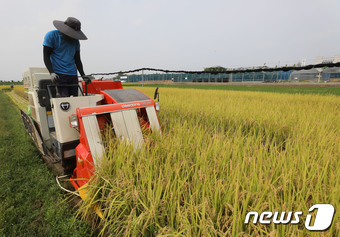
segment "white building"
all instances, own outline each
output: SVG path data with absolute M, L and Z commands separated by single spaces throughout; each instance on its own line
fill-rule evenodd
M 330 63 L 336 63 L 340 62 L 340 55 L 337 55 L 333 57 L 325 57 L 319 56 L 315 58 L 315 64 Z

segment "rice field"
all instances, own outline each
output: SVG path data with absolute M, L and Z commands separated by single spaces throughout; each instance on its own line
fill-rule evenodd
M 86 219 L 94 204 L 100 207 L 104 217 L 97 220 L 96 225 L 100 224 L 103 235 L 116 236 L 289 236 L 321 235 L 330 236 L 338 236 L 340 232 L 339 212 L 335 212 L 334 222 L 326 232 L 309 232 L 304 225 L 309 208 L 315 204 L 332 204 L 338 211 L 340 200 L 340 185 L 339 170 L 340 147 L 339 124 L 340 97 L 334 95 L 268 93 L 262 92 L 161 88 L 159 118 L 163 132 L 163 136 L 145 135 L 145 144 L 139 152 L 134 152 L 132 148 L 123 144 L 118 144 L 107 130 L 106 159 L 88 189 L 90 198 L 80 207 L 78 215 Z M 299 224 L 244 224 L 246 214 L 251 211 L 303 212 Z M 144 87 L 139 89 L 152 97 L 154 88 Z
M 23 85 L 15 85 L 13 89 L 16 94 L 21 97 L 27 100 L 27 93 L 26 93 L 27 91 L 24 87 Z
M 5 92 L 9 92 L 14 91 L 14 93 L 26 100 L 27 100 L 27 92 L 26 94 L 27 90 L 24 87 L 23 85 L 14 85 L 13 89 L 12 87 L 11 89 L 11 85 L 0 85 L 0 90 Z

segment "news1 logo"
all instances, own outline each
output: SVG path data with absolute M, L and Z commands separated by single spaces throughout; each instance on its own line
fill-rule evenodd
M 259 222 L 261 224 L 271 224 L 271 219 L 274 224 L 297 224 L 301 222 L 299 218 L 303 213 L 300 211 L 295 212 L 289 211 L 286 216 L 285 212 L 274 212 L 267 211 L 263 212 L 259 215 L 257 211 L 252 211 L 247 213 L 244 224 L 248 224 L 253 215 L 253 223 L 256 224 Z M 307 214 L 305 224 L 305 229 L 312 231 L 324 231 L 328 229 L 331 225 L 333 220 L 335 211 L 334 207 L 330 204 L 315 204 L 309 209 L 309 213 L 314 212 L 317 208 L 317 212 L 315 218 L 313 226 L 312 223 L 312 214 Z

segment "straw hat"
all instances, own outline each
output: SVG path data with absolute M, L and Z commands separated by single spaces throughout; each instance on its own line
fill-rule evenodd
M 74 39 L 83 40 L 87 40 L 87 38 L 83 32 L 81 30 L 81 22 L 77 19 L 73 17 L 69 17 L 64 21 L 54 20 L 53 23 L 54 26 L 62 33 Z

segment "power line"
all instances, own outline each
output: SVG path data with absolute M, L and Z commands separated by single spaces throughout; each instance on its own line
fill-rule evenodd
M 194 74 L 201 74 L 205 73 L 216 74 L 224 74 L 239 73 L 260 72 L 269 72 L 282 71 L 303 70 L 309 70 L 314 68 L 335 67 L 340 67 L 340 62 L 336 63 L 325 63 L 312 65 L 300 66 L 279 67 L 273 68 L 265 67 L 261 68 L 247 69 L 228 69 L 216 71 L 198 71 L 176 70 L 168 70 L 164 69 L 148 68 L 142 68 L 126 71 L 113 72 L 105 73 L 94 73 L 90 74 L 93 76 L 98 75 L 107 75 L 126 74 L 138 72 L 143 71 L 152 71 L 168 73 L 173 73 Z

